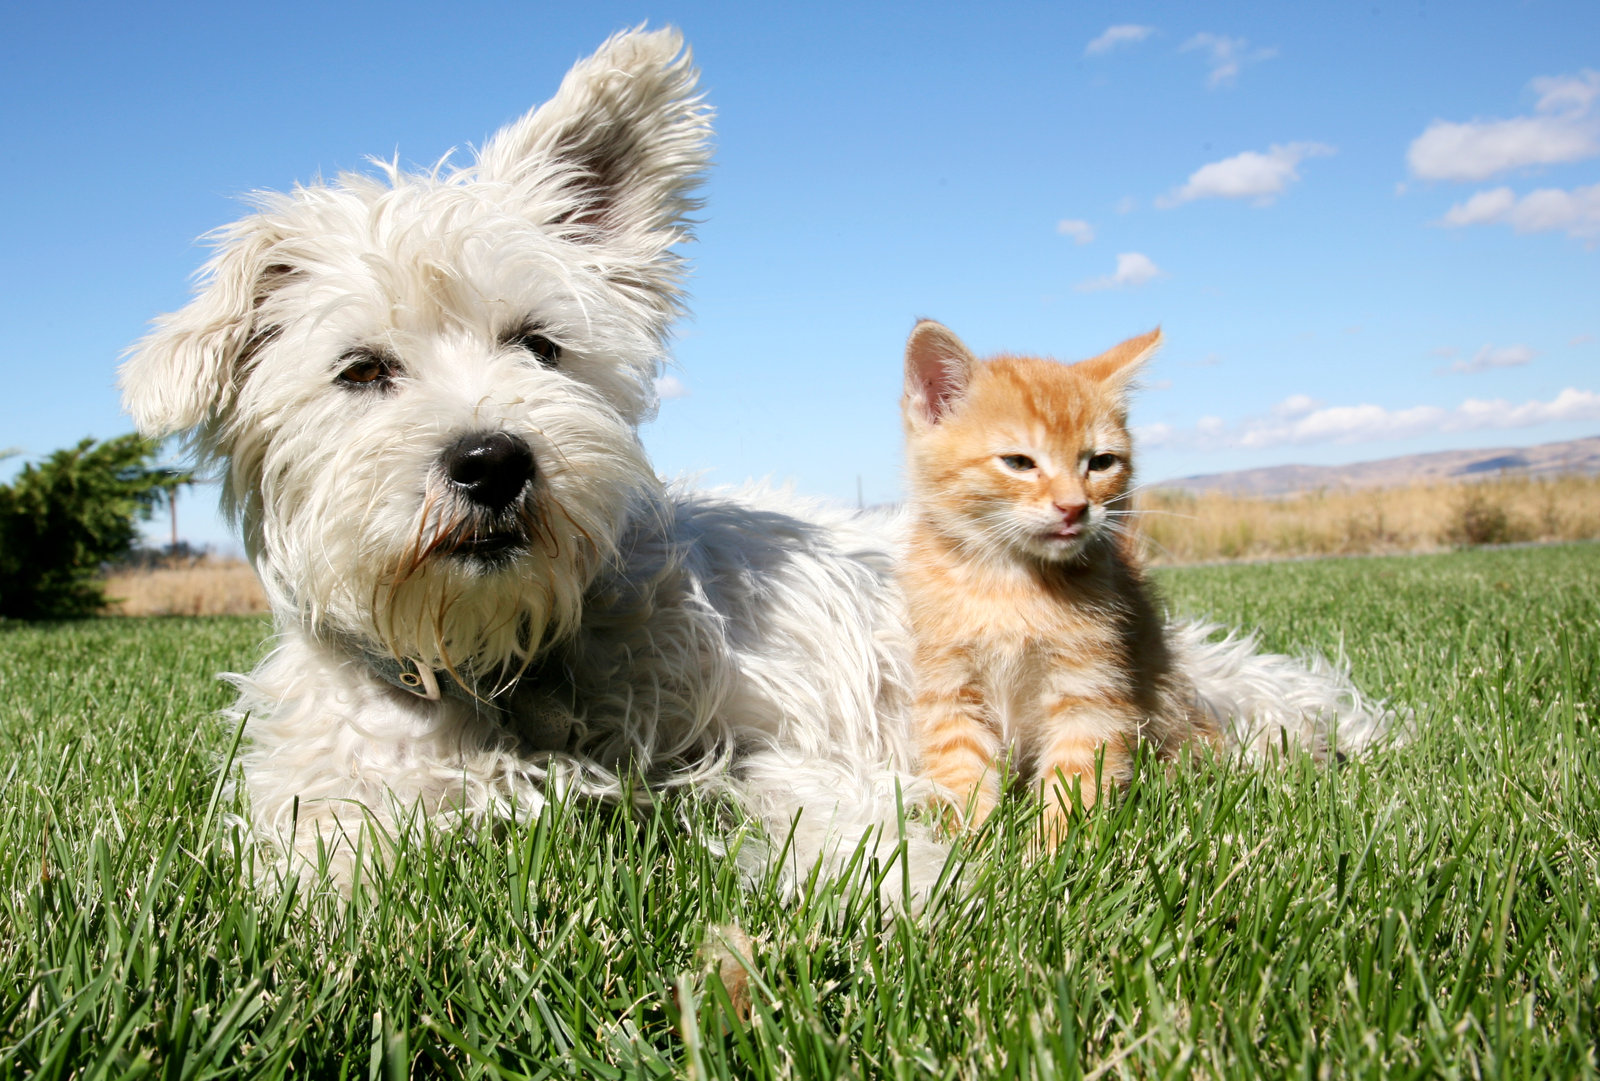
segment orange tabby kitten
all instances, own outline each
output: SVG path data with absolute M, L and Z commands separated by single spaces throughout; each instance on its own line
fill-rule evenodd
M 1040 358 L 1002 356 L 980 362 L 947 327 L 923 320 L 908 340 L 903 408 L 907 436 L 911 526 L 901 576 L 915 639 L 916 721 L 924 773 L 954 794 L 975 826 L 993 810 L 999 796 L 999 763 L 1004 756 L 1046 796 L 1046 836 L 1056 843 L 1073 790 L 1086 808 L 1096 802 L 1101 784 L 1127 782 L 1138 739 L 1170 758 L 1186 740 L 1219 741 L 1217 726 L 1194 705 L 1192 692 L 1170 662 L 1162 621 L 1141 573 L 1128 527 L 1133 469 L 1125 403 L 1132 375 L 1160 344 L 1159 330 L 1125 342 L 1100 356 L 1071 366 Z

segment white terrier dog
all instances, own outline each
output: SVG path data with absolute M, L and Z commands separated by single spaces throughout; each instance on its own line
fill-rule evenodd
M 899 801 L 918 797 L 906 728 L 906 638 L 891 578 L 889 526 L 770 495 L 715 495 L 669 490 L 650 469 L 635 430 L 648 413 L 684 266 L 676 254 L 708 155 L 709 115 L 675 31 L 620 33 L 569 73 L 554 99 L 498 133 L 466 168 L 353 177 L 257 199 L 259 211 L 222 230 L 196 300 L 159 323 L 122 369 L 126 406 L 147 434 L 187 433 L 201 463 L 221 470 L 225 500 L 271 599 L 280 642 L 240 687 L 236 716 L 248 716 L 242 770 L 256 829 L 294 862 L 323 860 L 347 877 L 362 837 L 383 842 L 421 815 L 483 817 L 536 812 L 550 795 L 573 791 L 620 798 L 634 775 L 653 788 L 688 785 L 726 797 L 762 823 L 776 847 L 792 837 L 793 869 L 836 871 L 864 837 L 898 843 Z M 1314 741 L 1334 723 L 1357 742 L 1381 725 L 1340 674 L 1181 634 L 1185 666 L 1215 712 Z M 941 871 L 942 849 L 913 836 L 904 874 L 889 874 L 887 891 L 925 889 Z

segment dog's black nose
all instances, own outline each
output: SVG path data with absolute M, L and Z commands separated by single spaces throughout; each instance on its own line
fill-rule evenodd
M 449 446 L 443 454 L 442 463 L 448 479 L 463 490 L 464 495 L 479 506 L 496 511 L 503 510 L 515 500 L 535 474 L 534 456 L 526 443 L 518 437 L 503 431 L 467 433 Z

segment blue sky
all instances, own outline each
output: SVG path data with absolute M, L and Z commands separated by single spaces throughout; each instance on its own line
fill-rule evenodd
M 113 380 L 119 356 L 156 314 L 182 306 L 206 250 L 198 236 L 241 215 L 240 194 L 365 168 L 369 154 L 427 166 L 454 147 L 463 151 L 552 93 L 566 69 L 615 30 L 642 22 L 679 25 L 693 47 L 718 118 L 716 161 L 694 258 L 692 316 L 680 324 L 670 396 L 644 435 L 660 470 L 724 484 L 765 477 L 841 501 L 889 502 L 900 495 L 899 385 L 903 339 L 917 316 L 940 318 L 980 353 L 1004 350 L 1079 359 L 1160 323 L 1168 337 L 1134 409 L 1145 479 L 1294 462 L 1335 463 L 1447 448 L 1527 444 L 1600 433 L 1600 5 L 1576 2 L 859 4 L 395 3 L 32 5 L 9 12 L 0 51 L 5 167 L 0 173 L 1 446 L 21 450 L 0 472 L 85 437 L 127 432 Z M 183 532 L 194 542 L 229 544 L 202 491 L 182 509 Z

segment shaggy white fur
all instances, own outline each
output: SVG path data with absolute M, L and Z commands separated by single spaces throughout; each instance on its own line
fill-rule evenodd
M 901 809 L 921 797 L 906 736 L 906 638 L 890 572 L 894 525 L 767 492 L 711 493 L 671 489 L 655 476 L 637 440 L 679 298 L 681 242 L 708 153 L 709 111 L 694 94 L 695 73 L 675 31 L 620 33 L 568 74 L 555 98 L 496 135 L 469 166 L 413 176 L 388 165 L 381 180 L 359 175 L 258 199 L 258 211 L 221 230 L 197 297 L 144 339 L 121 373 L 127 407 L 146 433 L 187 432 L 199 461 L 221 471 L 225 499 L 273 603 L 279 644 L 240 686 L 235 715 L 248 717 L 242 767 L 255 827 L 293 863 L 323 859 L 348 878 L 358 842 L 380 843 L 420 814 L 477 818 L 536 812 L 553 793 L 622 797 L 633 774 L 655 788 L 690 786 L 731 798 L 788 849 L 792 882 L 818 864 L 835 874 L 864 838 L 887 860 L 907 841 L 905 872 L 886 876 L 886 892 L 926 890 L 941 871 L 944 851 L 926 836 L 900 837 Z M 1239 742 L 1264 749 L 1283 737 L 1319 748 L 1333 725 L 1367 740 L 1389 716 L 1365 706 L 1340 672 L 1258 654 L 1247 641 L 1208 642 L 1202 627 L 1179 631 L 1184 663 L 1217 716 L 1270 730 Z

